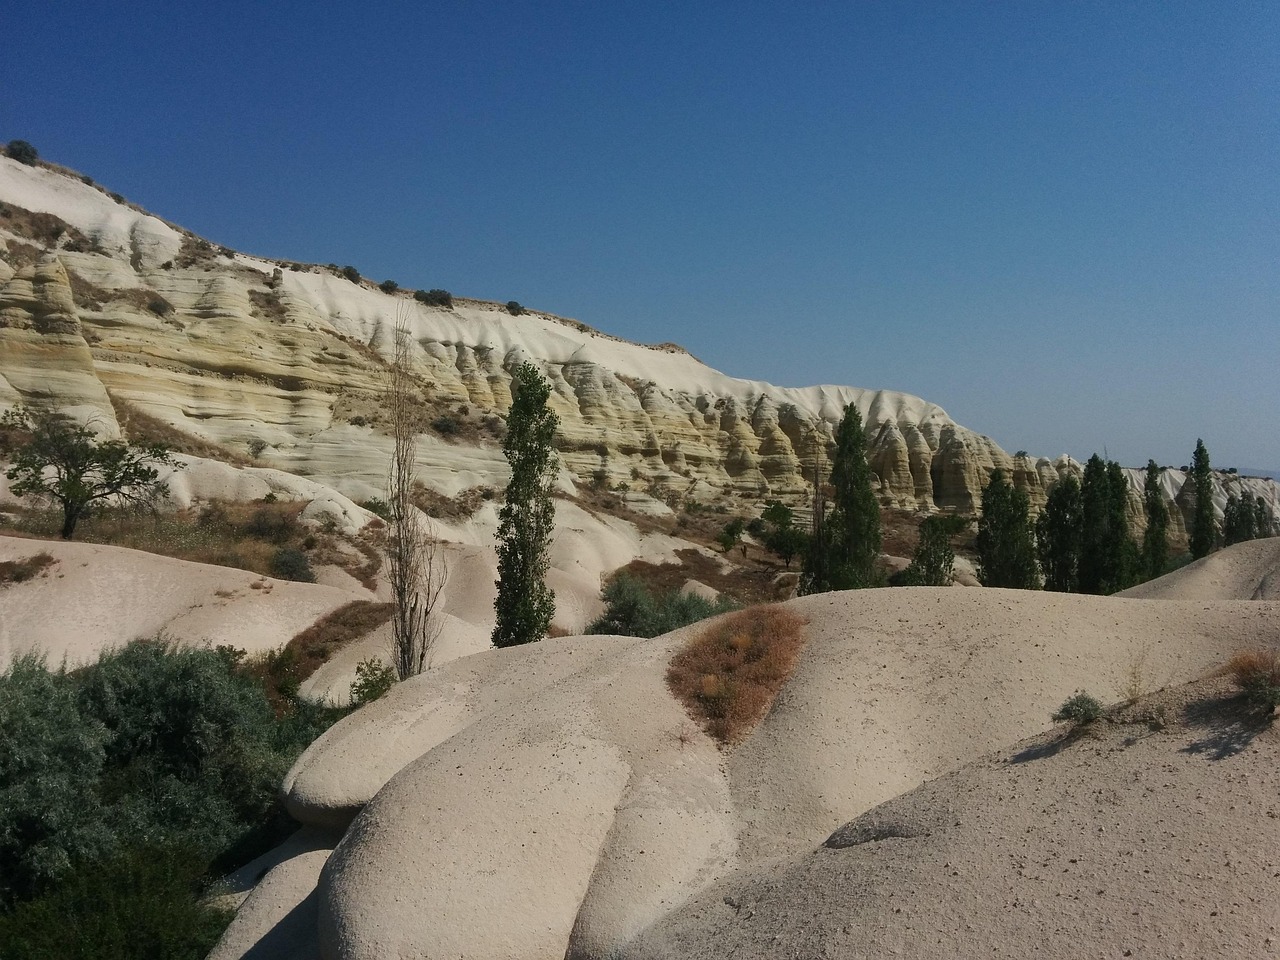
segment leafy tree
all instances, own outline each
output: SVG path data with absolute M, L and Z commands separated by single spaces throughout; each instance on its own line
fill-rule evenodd
M 1082 507 L 1080 482 L 1073 476 L 1066 476 L 1051 489 L 1045 508 L 1036 521 L 1036 537 L 1038 558 L 1043 571 L 1046 590 L 1071 593 L 1079 592 L 1079 569 L 1081 546 Z
M 866 456 L 866 441 L 860 414 L 855 405 L 849 404 L 837 429 L 831 476 L 833 504 L 820 535 L 811 543 L 811 556 L 816 550 L 825 556 L 810 559 L 806 566 L 806 574 L 813 574 L 818 569 L 825 569 L 825 584 L 816 576 L 810 576 L 811 582 L 807 592 L 864 588 L 879 585 L 875 563 L 880 552 L 881 536 L 879 509 L 871 484 L 871 473 Z
M 7 471 L 11 491 L 18 496 L 35 498 L 57 503 L 63 511 L 62 539 L 71 539 L 78 521 L 98 502 L 109 500 L 135 505 L 148 505 L 167 492 L 167 484 L 159 479 L 158 466 L 181 469 L 163 445 L 132 446 L 121 440 L 99 440 L 92 430 L 61 413 L 37 411 L 18 406 L 0 418 L 0 427 L 29 435 L 30 440 L 15 451 L 11 467 Z
M 740 543 L 745 529 L 745 522 L 740 518 L 732 518 L 725 526 L 715 539 L 725 553 L 727 553 Z
M 794 525 L 794 512 L 787 506 L 776 500 L 767 501 L 759 522 L 763 528 L 758 535 L 766 548 L 780 558 L 788 568 L 793 558 L 806 550 L 809 538 L 807 533 Z
M 16 139 L 9 141 L 5 151 L 9 158 L 26 165 L 34 165 L 38 158 L 38 153 L 35 147 L 25 140 Z
M 1212 550 L 1215 539 L 1214 518 L 1212 498 L 1212 479 L 1209 455 L 1202 439 L 1198 439 L 1193 456 L 1191 473 L 1195 498 L 1190 538 L 1190 551 L 1193 559 L 1199 559 L 1207 555 Z
M 901 580 L 903 585 L 922 586 L 950 586 L 953 580 L 955 555 L 950 539 L 964 530 L 968 523 L 966 518 L 953 515 L 935 515 L 927 518 L 921 524 L 919 541 L 910 564 L 903 573 Z
M 1164 574 L 1168 561 L 1168 545 L 1167 534 L 1169 518 L 1168 510 L 1160 484 L 1161 470 L 1154 460 L 1149 460 L 1144 481 L 1144 506 L 1147 524 L 1142 546 L 1141 563 L 1144 576 L 1150 580 Z
M 555 459 L 552 446 L 558 418 L 547 406 L 551 388 L 531 362 L 522 363 L 513 377 L 513 400 L 502 448 L 512 471 L 500 512 L 497 544 L 499 576 L 495 606 L 497 620 L 492 641 L 499 648 L 540 640 L 547 633 L 554 610 L 554 595 L 544 580 L 548 565 L 547 553 L 554 526 L 554 506 L 551 496 Z
M 982 495 L 982 514 L 979 520 L 976 545 L 979 559 L 979 578 L 984 586 L 1023 589 L 1038 589 L 1040 585 L 1032 527 L 1029 518 L 1029 500 L 1027 494 L 1007 483 L 1001 470 L 995 469 Z

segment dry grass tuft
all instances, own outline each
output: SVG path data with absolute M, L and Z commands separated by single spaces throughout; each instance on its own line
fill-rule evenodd
M 1225 671 L 1245 694 L 1249 701 L 1264 709 L 1273 709 L 1280 706 L 1280 653 L 1275 650 L 1251 650 L 1235 654 L 1226 666 Z
M 56 562 L 55 558 L 46 551 L 17 560 L 0 562 L 0 586 L 23 582 L 33 579 L 45 569 Z
M 742 741 L 768 712 L 773 700 L 793 670 L 805 640 L 803 618 L 780 606 L 757 606 L 718 618 L 673 659 L 667 671 L 667 682 L 674 695 L 684 703 L 692 718 L 702 723 L 708 734 L 726 746 Z

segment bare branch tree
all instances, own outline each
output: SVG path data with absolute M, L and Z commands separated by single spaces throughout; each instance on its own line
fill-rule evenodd
M 410 367 L 410 338 L 404 315 L 399 315 L 395 327 L 394 358 L 390 368 L 385 396 L 394 442 L 388 478 L 389 530 L 386 545 L 388 576 L 393 596 L 393 648 L 396 672 L 401 680 L 424 672 L 430 664 L 431 653 L 442 626 L 437 606 L 448 575 L 438 539 L 434 536 L 430 521 L 412 502 L 416 453 L 413 379 Z

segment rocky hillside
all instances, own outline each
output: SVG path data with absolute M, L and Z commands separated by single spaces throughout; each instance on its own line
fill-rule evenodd
M 829 440 L 845 403 L 854 402 L 863 414 L 882 503 L 912 509 L 973 511 L 990 470 L 1001 467 L 1041 505 L 1050 484 L 1079 465 L 1066 458 L 1011 457 L 991 439 L 957 424 L 939 406 L 906 394 L 833 386 L 792 389 L 722 375 L 674 345 L 646 346 L 610 337 L 576 321 L 534 311 L 516 316 L 496 303 L 459 299 L 449 308 L 419 303 L 408 290 L 385 291 L 347 269 L 253 258 L 215 245 L 138 209 L 68 171 L 0 159 L 0 406 L 47 397 L 114 432 L 160 421 L 191 439 L 192 452 L 248 456 L 266 464 L 319 479 L 358 499 L 381 494 L 388 448 L 379 394 L 395 322 L 402 319 L 414 336 L 423 410 L 422 474 L 444 494 L 502 481 L 504 465 L 497 446 L 510 396 L 511 370 L 525 358 L 537 363 L 553 383 L 562 461 L 578 480 L 643 491 L 668 501 L 779 497 L 801 501 L 819 442 Z M 1277 485 L 1270 480 L 1247 482 L 1275 506 Z M 1169 470 L 1165 482 L 1170 499 L 1178 499 L 1184 476 Z M 1134 513 L 1141 517 L 1135 480 Z

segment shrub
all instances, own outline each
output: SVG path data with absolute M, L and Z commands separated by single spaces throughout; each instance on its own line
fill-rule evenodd
M 361 276 L 358 270 L 353 266 L 348 265 L 341 268 L 340 273 L 345 279 L 358 284 L 361 280 Z
M 148 300 L 147 309 L 154 314 L 158 316 L 166 316 L 174 312 L 174 308 L 172 304 L 164 298 L 156 294 Z
M 389 504 L 385 500 L 375 497 L 359 503 L 358 505 L 386 521 L 391 520 L 391 509 Z
M 695 594 L 688 594 L 675 590 L 652 594 L 640 580 L 624 571 L 606 585 L 602 597 L 606 605 L 606 611 L 585 629 L 586 634 L 656 637 L 684 626 L 737 608 L 737 603 L 726 594 L 713 601 Z
M 268 444 L 263 439 L 255 437 L 249 441 L 248 448 L 250 455 L 255 459 L 259 458 L 266 448 Z
M 42 571 L 56 562 L 55 558 L 45 550 L 31 556 L 17 560 L 0 562 L 0 587 L 12 583 L 24 582 L 32 579 Z
M 449 308 L 453 307 L 453 299 L 450 291 L 439 289 L 433 289 L 425 291 L 420 290 L 415 292 L 414 297 L 417 301 L 427 305 L 438 306 Z
M 1251 704 L 1260 708 L 1270 710 L 1280 706 L 1280 655 L 1274 650 L 1255 650 L 1238 653 L 1229 661 L 1226 669 Z
M 279 579 L 301 582 L 312 583 L 316 582 L 315 574 L 306 555 L 298 549 L 289 547 L 282 547 L 273 554 L 270 563 L 272 575 Z
M 1063 703 L 1057 712 L 1052 715 L 1052 719 L 1057 722 L 1068 722 L 1074 725 L 1086 725 L 1094 722 L 1102 716 L 1103 708 L 1099 701 L 1084 691 L 1078 691 Z
M 278 544 L 283 544 L 299 535 L 301 531 L 301 526 L 297 518 L 296 511 L 288 505 L 277 506 L 274 502 L 255 509 L 244 524 L 242 529 L 244 533 L 255 538 Z
M 386 294 L 393 294 L 399 289 L 399 285 L 397 281 L 390 279 L 382 281 L 379 285 L 379 289 Z
M 0 915 L 0 940 L 5 960 L 127 960 L 143 955 L 160 960 L 185 960 L 204 956 L 216 942 L 233 915 L 202 901 L 206 860 L 187 848 L 141 846 L 123 850 L 107 858 L 76 865 L 64 883 L 38 898 L 21 904 L 9 916 Z
M 6 155 L 11 159 L 27 165 L 34 165 L 38 159 L 38 153 L 35 147 L 27 141 L 21 140 L 10 140 L 6 148 Z
M 434 430 L 442 436 L 448 437 L 457 435 L 461 429 L 461 425 L 458 419 L 452 416 L 444 415 L 435 418 L 431 421 L 431 425 Z
M 350 692 L 353 705 L 362 706 L 375 700 L 386 694 L 397 681 L 397 676 L 394 667 L 383 663 L 375 657 L 360 661 L 356 668 L 356 679 L 351 685 Z
M 793 671 L 804 643 L 804 619 L 782 606 L 757 606 L 723 617 L 694 638 L 671 662 L 666 675 L 668 686 L 695 719 L 702 723 L 709 734 L 726 746 L 743 739 L 767 713 L 777 693 Z
M 516 316 L 522 315 L 525 311 L 521 304 L 515 300 L 507 302 L 506 308 L 511 315 Z

